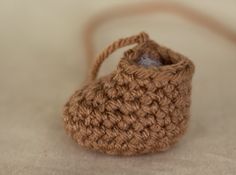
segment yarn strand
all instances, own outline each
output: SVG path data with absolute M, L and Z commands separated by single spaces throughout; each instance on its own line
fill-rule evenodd
M 145 14 L 149 14 L 153 13 L 162 12 L 172 13 L 173 14 L 187 19 L 193 23 L 203 26 L 220 35 L 226 39 L 236 44 L 236 32 L 226 26 L 219 21 L 210 16 L 203 14 L 196 10 L 186 6 L 177 3 L 163 2 L 153 2 L 149 3 L 132 4 L 114 8 L 111 8 L 98 15 L 97 15 L 90 20 L 89 21 L 85 28 L 84 39 L 85 50 L 85 54 L 87 59 L 87 64 L 91 65 L 94 56 L 93 35 L 98 27 L 105 23 L 115 19 L 129 16 Z M 97 73 L 102 62 L 113 52 L 117 49 L 135 43 L 135 38 L 136 36 L 118 40 L 112 44 L 107 48 L 98 56 L 96 58 L 91 69 L 93 70 L 89 74 L 89 80 L 94 80 L 97 75 Z
M 145 33 L 143 32 L 138 35 L 136 35 L 129 37 L 121 39 L 118 40 L 114 42 L 105 49 L 96 57 L 93 65 L 92 68 L 89 80 L 92 81 L 96 78 L 97 74 L 102 63 L 108 56 L 118 49 L 126 46 L 131 45 L 136 43 L 139 44 L 149 39 L 148 35 Z

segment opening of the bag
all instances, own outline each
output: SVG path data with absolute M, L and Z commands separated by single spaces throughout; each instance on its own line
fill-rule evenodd
M 166 54 L 162 54 L 168 51 L 163 46 L 163 48 L 156 43 L 152 41 L 149 41 L 135 48 L 134 51 L 136 53 L 133 59 L 134 63 L 140 66 L 142 66 L 146 68 L 153 67 L 160 67 L 168 65 L 176 64 L 179 61 L 172 58 Z
M 146 68 L 151 67 L 162 67 L 162 66 L 174 64 L 174 62 L 172 60 L 164 58 L 158 54 L 144 53 L 142 54 L 141 54 L 134 60 L 136 64 L 137 64 Z

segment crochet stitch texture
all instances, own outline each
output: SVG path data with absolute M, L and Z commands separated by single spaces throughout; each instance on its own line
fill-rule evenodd
M 177 142 L 180 137 L 185 133 L 190 115 L 191 93 L 191 84 L 194 68 L 193 62 L 184 56 L 158 44 L 148 38 L 147 34 L 143 33 L 133 38 L 132 43 L 138 42 L 138 45 L 125 52 L 116 69 L 110 74 L 95 80 L 98 69 L 104 59 L 117 48 L 130 44 L 127 40 L 120 40 L 118 45 L 113 44 L 114 49 L 107 54 L 103 54 L 103 58 L 92 71 L 92 79 L 85 86 L 75 92 L 66 104 L 64 111 L 64 122 L 67 133 L 82 146 L 110 154 L 117 155 L 133 155 L 167 150 L 170 146 Z M 151 57 L 162 61 L 164 65 L 157 67 L 153 66 L 147 67 L 138 64 L 138 59 L 144 55 L 148 55 Z

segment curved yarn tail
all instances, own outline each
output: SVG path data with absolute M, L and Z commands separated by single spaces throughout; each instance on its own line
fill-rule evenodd
M 232 30 L 226 26 L 215 19 L 189 7 L 180 4 L 167 2 L 152 2 L 149 3 L 132 4 L 114 8 L 110 8 L 109 10 L 105 11 L 99 15 L 97 15 L 89 21 L 85 28 L 84 39 L 85 49 L 87 60 L 88 65 L 90 65 L 94 57 L 93 38 L 93 34 L 96 29 L 104 23 L 115 19 L 134 15 L 139 14 L 148 14 L 156 12 L 165 12 L 172 13 L 179 16 L 187 19 L 192 22 L 205 27 L 227 39 L 231 41 L 236 44 L 236 32 Z M 141 35 L 137 35 L 116 41 L 107 48 L 99 55 L 97 56 L 95 61 L 93 65 L 91 73 L 89 75 L 89 80 L 93 80 L 95 79 L 100 66 L 103 61 L 113 52 L 118 48 L 126 46 L 132 44 L 136 43 L 136 37 L 139 37 Z

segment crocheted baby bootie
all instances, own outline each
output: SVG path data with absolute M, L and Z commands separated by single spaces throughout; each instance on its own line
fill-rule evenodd
M 194 65 L 188 58 L 156 43 L 150 39 L 146 33 L 142 33 L 138 35 L 118 40 L 112 44 L 97 57 L 94 63 L 89 82 L 83 87 L 75 92 L 66 104 L 64 112 L 64 121 L 66 131 L 82 146 L 110 154 L 121 155 L 131 155 L 162 151 L 166 150 L 172 145 L 185 133 L 190 114 L 190 106 L 191 82 L 194 71 Z M 135 47 L 125 52 L 116 69 L 110 74 L 95 80 L 100 66 L 105 59 L 116 49 L 136 43 Z

